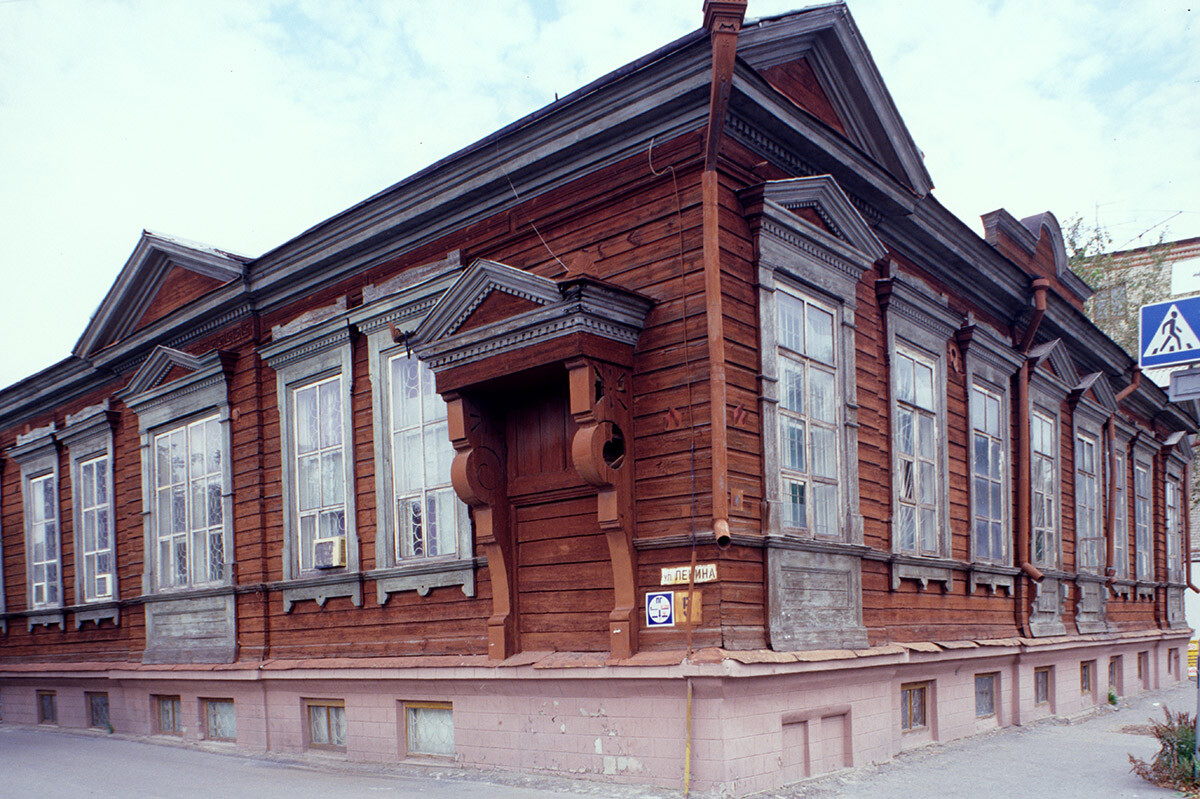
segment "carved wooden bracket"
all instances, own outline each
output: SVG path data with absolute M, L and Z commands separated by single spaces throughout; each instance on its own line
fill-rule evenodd
M 637 651 L 637 632 L 636 557 L 633 545 L 632 504 L 633 475 L 632 456 L 628 451 L 632 430 L 632 377 L 630 369 L 587 358 L 580 358 L 566 362 L 569 378 L 569 409 L 578 427 L 572 441 L 572 463 L 585 481 L 598 488 L 597 507 L 599 525 L 607 540 L 614 582 L 614 607 L 610 614 L 610 647 L 614 657 L 627 658 Z
M 474 523 L 476 541 L 483 547 L 488 561 L 493 597 L 493 611 L 488 620 L 488 657 L 500 661 L 517 653 L 517 635 L 514 612 L 515 588 L 513 546 L 509 526 L 509 510 L 506 487 L 506 448 L 504 435 L 476 402 L 455 392 L 443 394 L 448 406 L 448 433 L 456 452 L 451 469 L 452 484 L 457 494 L 470 508 Z

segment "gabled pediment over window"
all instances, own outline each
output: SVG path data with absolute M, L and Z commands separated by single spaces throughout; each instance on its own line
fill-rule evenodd
M 246 258 L 199 244 L 144 231 L 138 244 L 74 348 L 73 355 L 86 358 L 167 316 L 229 282 L 241 278 Z
M 520 351 L 521 367 L 532 367 L 538 359 L 550 362 L 564 359 L 558 343 L 573 336 L 618 344 L 632 351 L 653 301 L 647 297 L 589 276 L 571 277 L 557 281 L 489 260 L 479 259 L 443 295 L 412 336 L 418 356 L 436 372 Z
M 853 143 L 921 197 L 934 187 L 919 151 L 899 113 L 858 28 L 844 3 L 836 2 L 745 23 L 739 35 L 737 54 L 783 95 Z
M 1028 358 L 1039 371 L 1053 377 L 1068 390 L 1080 385 L 1081 379 L 1061 339 L 1054 339 L 1031 349 L 1028 354 Z
M 129 395 L 136 396 L 161 385 L 186 376 L 199 370 L 202 366 L 202 359 L 179 350 L 163 346 L 159 346 L 155 349 L 138 370 L 130 381 L 126 390 Z
M 884 246 L 830 174 L 816 176 L 767 181 L 743 192 L 743 201 L 749 206 L 760 200 L 768 208 L 781 209 L 798 218 L 801 223 L 818 230 L 857 252 L 871 264 L 887 255 Z M 748 208 L 751 213 L 756 209 Z
M 1118 409 L 1115 394 L 1109 382 L 1102 372 L 1094 372 L 1083 377 L 1077 385 L 1072 389 L 1071 397 L 1088 397 L 1098 404 L 1102 409 L 1110 414 L 1115 413 Z

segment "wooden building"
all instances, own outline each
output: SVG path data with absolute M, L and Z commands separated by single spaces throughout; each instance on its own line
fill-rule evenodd
M 746 23 L 744 0 L 708 0 L 702 27 L 252 259 L 146 232 L 68 358 L 0 392 L 0 701 L 5 722 L 105 728 L 263 750 L 344 752 L 349 759 L 429 761 L 543 770 L 744 794 L 849 765 L 885 760 L 906 747 L 1064 713 L 1179 680 L 1185 629 L 1182 496 L 1197 419 L 1135 373 L 1131 360 L 1083 315 L 1088 288 L 1069 270 L 1054 215 L 985 214 L 983 239 L 947 211 L 846 7 L 839 2 Z

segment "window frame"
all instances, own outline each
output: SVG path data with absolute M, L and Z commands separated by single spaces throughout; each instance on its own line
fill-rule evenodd
M 1000 672 L 976 673 L 974 677 L 975 697 L 975 719 L 999 719 L 998 706 L 998 690 L 1000 679 Z M 979 701 L 980 697 L 980 680 L 986 680 L 989 685 L 988 694 L 990 698 L 991 708 L 988 712 L 980 713 Z
M 272 328 L 272 342 L 260 348 L 260 355 L 276 376 L 276 396 L 280 435 L 283 534 L 282 563 L 283 581 L 293 583 L 282 590 L 285 612 L 290 612 L 297 601 L 314 600 L 321 604 L 331 597 L 348 597 L 356 607 L 362 604 L 359 543 L 357 532 L 353 395 L 353 355 L 351 341 L 353 330 L 346 313 L 346 299 L 343 295 L 331 306 L 314 309 L 283 325 Z M 327 569 L 303 569 L 300 553 L 301 535 L 298 482 L 298 448 L 295 407 L 296 392 L 334 378 L 339 380 L 343 508 L 346 566 Z
M 1049 666 L 1034 667 L 1033 681 L 1034 697 L 1034 706 L 1049 705 L 1053 710 L 1054 700 L 1054 666 Z
M 888 365 L 886 380 L 889 408 L 891 491 L 890 506 L 892 511 L 891 548 L 896 557 L 935 564 L 915 572 L 893 565 L 893 588 L 898 587 L 899 578 L 912 577 L 923 581 L 938 580 L 948 587 L 952 584 L 954 570 L 937 562 L 952 558 L 949 506 L 948 478 L 949 473 L 948 376 L 947 353 L 965 319 L 949 307 L 940 293 L 913 275 L 894 271 L 886 280 L 888 291 L 880 298 L 886 321 Z M 924 548 L 917 530 L 916 553 L 901 547 L 901 460 L 897 440 L 900 410 L 897 394 L 896 355 L 910 353 L 922 356 L 932 367 L 933 416 L 935 421 L 934 461 L 936 552 Z
M 1037 507 L 1039 493 L 1035 474 L 1036 464 L 1047 466 L 1053 471 L 1050 482 L 1053 487 L 1052 496 L 1040 491 L 1043 501 L 1053 502 L 1053 507 L 1048 520 L 1043 506 L 1043 525 L 1040 529 L 1031 517 L 1031 560 L 1034 565 L 1051 569 L 1059 569 L 1062 559 L 1062 505 L 1061 448 L 1062 431 L 1060 412 L 1035 401 L 1029 417 L 1030 431 L 1030 459 L 1031 509 Z M 1036 424 L 1043 421 L 1048 422 L 1053 451 L 1049 453 L 1039 450 Z M 1053 537 L 1052 558 L 1045 557 L 1046 548 L 1043 540 L 1047 532 Z M 1043 533 L 1042 557 L 1038 557 L 1038 535 Z
M 843 368 L 840 363 L 840 306 L 801 290 L 784 282 L 779 288 L 774 299 L 776 329 L 775 360 L 778 400 L 775 404 L 775 442 L 779 460 L 779 482 L 777 486 L 780 530 L 784 532 L 822 540 L 846 541 L 842 482 L 844 475 L 842 464 L 846 457 L 842 433 L 845 408 Z M 810 307 L 830 316 L 830 361 L 822 361 L 818 356 L 794 350 L 780 340 L 784 300 L 801 304 L 803 310 L 803 335 L 806 342 L 809 332 L 808 322 Z M 812 411 L 810 372 L 814 371 L 832 378 L 832 421 L 815 417 Z M 798 419 L 803 431 L 803 451 L 807 460 L 802 469 L 786 466 L 784 420 L 788 418 Z M 813 468 L 814 454 L 818 450 L 813 437 L 813 428 L 825 431 L 834 444 L 834 460 L 832 474 L 818 475 Z M 797 364 L 803 376 L 803 408 L 797 411 L 787 408 L 784 363 Z M 833 489 L 832 525 L 829 532 L 820 531 L 816 522 L 816 486 Z M 805 495 L 805 518 L 802 524 L 791 523 L 793 503 L 788 501 L 786 487 L 789 482 L 803 484 Z
M 166 695 L 152 694 L 151 699 L 151 705 L 154 734 L 183 737 L 184 727 L 182 720 L 182 701 L 180 695 Z M 171 711 L 170 715 L 173 723 L 173 728 L 163 728 L 163 707 L 169 707 Z
M 1118 434 L 1115 445 L 1116 449 L 1113 455 L 1114 477 L 1114 527 L 1113 531 L 1114 541 L 1114 577 L 1119 580 L 1127 580 L 1130 573 L 1130 523 L 1129 500 L 1130 496 L 1129 485 L 1129 465 L 1131 461 L 1126 444 Z
M 1113 655 L 1109 657 L 1108 672 L 1108 689 L 1118 696 L 1124 696 L 1123 677 L 1124 679 L 1123 660 L 1123 655 Z
M 402 741 L 404 745 L 404 755 L 407 759 L 412 757 L 444 760 L 453 760 L 456 754 L 454 737 L 453 706 L 452 702 L 420 701 L 402 701 L 400 709 L 403 729 Z M 413 743 L 413 722 L 416 711 L 429 710 L 447 711 L 451 714 L 450 718 L 451 732 L 451 752 L 429 752 L 415 749 Z
M 57 692 L 53 690 L 44 690 L 40 689 L 36 691 L 36 703 L 37 723 L 40 725 L 50 725 L 57 726 L 59 722 L 57 716 Z M 43 700 L 49 700 L 48 704 Z
M 474 557 L 474 535 L 469 510 L 456 509 L 456 517 L 462 520 L 456 533 L 456 553 L 435 557 L 401 557 L 397 551 L 396 496 L 393 465 L 395 457 L 391 432 L 392 398 L 391 359 L 409 353 L 403 338 L 418 327 L 445 291 L 461 277 L 463 270 L 455 252 L 445 260 L 409 270 L 381 283 L 368 285 L 363 290 L 364 305 L 352 312 L 350 322 L 367 337 L 375 461 L 376 530 L 375 541 L 375 569 L 366 574 L 375 580 L 378 603 L 385 604 L 393 593 L 413 591 L 424 597 L 433 587 L 459 587 L 465 596 L 475 596 L 475 574 L 482 561 Z
M 25 551 L 27 625 L 29 632 L 37 625 L 54 625 L 63 626 L 66 603 L 63 575 L 63 545 L 61 483 L 59 469 L 58 431 L 55 424 L 51 423 L 18 436 L 16 446 L 9 450 L 10 456 L 19 466 Z M 53 489 L 55 555 L 52 559 L 36 558 L 36 520 L 32 504 L 35 485 L 41 485 L 43 481 Z M 55 573 L 53 580 L 34 581 L 34 570 L 38 563 L 53 566 Z M 45 598 L 40 602 L 35 601 L 37 585 L 45 585 L 48 594 L 53 587 L 54 600 Z
M 945 531 L 943 508 L 948 502 L 945 459 L 939 456 L 944 449 L 947 435 L 944 394 L 944 387 L 939 401 L 937 386 L 946 384 L 940 358 L 906 342 L 896 344 L 892 353 L 890 374 L 891 382 L 893 430 L 891 445 L 894 474 L 893 487 L 893 547 L 896 552 L 917 557 L 947 557 L 949 553 L 948 536 Z M 902 370 L 901 361 L 912 363 L 914 398 L 910 401 L 899 396 L 898 377 Z M 916 377 L 919 368 L 930 370 L 930 407 L 921 405 L 916 397 L 917 386 Z M 906 453 L 898 442 L 905 414 L 911 414 L 914 421 L 910 426 L 912 441 L 911 452 Z M 910 508 L 913 516 L 913 547 L 904 546 L 904 511 Z M 922 422 L 929 419 L 933 437 L 928 455 L 921 453 L 925 437 Z M 910 466 L 912 497 L 905 497 L 905 466 Z M 926 520 L 933 525 L 932 547 L 927 547 L 924 532 Z M 928 476 L 932 480 L 931 499 L 923 498 Z M 927 476 L 924 468 L 927 464 L 929 471 Z
M 1155 573 L 1153 529 L 1154 525 L 1154 459 L 1135 450 L 1134 465 L 1134 487 L 1133 498 L 1134 502 L 1135 554 L 1135 574 L 1137 582 L 1153 582 Z M 1146 478 L 1141 482 L 1139 473 L 1143 473 Z
M 347 747 L 349 726 L 346 711 L 345 701 L 340 699 L 315 699 L 306 698 L 301 700 L 302 710 L 303 738 L 306 749 L 313 749 L 338 752 L 347 752 Z M 330 721 L 330 709 L 341 709 L 342 723 L 342 744 L 328 743 L 320 743 L 312 741 L 312 710 L 316 708 L 324 708 L 326 712 L 326 724 L 328 737 L 333 740 L 333 728 Z
M 208 741 L 237 743 L 237 730 L 236 703 L 233 698 L 207 698 L 203 697 L 199 699 L 200 727 L 203 739 Z M 212 715 L 210 711 L 212 707 L 219 704 L 227 704 L 233 709 L 234 717 L 234 734 L 230 737 L 218 736 L 213 734 Z
M 1173 474 L 1171 469 L 1167 467 L 1163 486 L 1164 510 L 1165 554 L 1168 582 L 1180 584 L 1184 583 L 1184 569 L 1183 560 L 1185 547 L 1184 534 L 1185 529 L 1183 516 L 1186 506 L 1182 476 Z
M 1095 697 L 1097 685 L 1097 663 L 1095 659 L 1080 662 L 1080 691 L 1081 695 L 1090 696 Z
M 900 691 L 901 729 L 902 733 L 910 733 L 923 732 L 931 729 L 930 710 L 930 697 L 932 681 L 918 681 L 901 684 Z M 920 710 L 920 724 L 916 723 L 916 718 L 913 711 L 917 706 Z
M 1076 417 L 1074 437 L 1075 533 L 1075 570 L 1080 573 L 1099 575 L 1104 572 L 1104 503 L 1106 492 L 1103 488 L 1105 477 L 1103 435 Z M 1087 471 L 1089 447 L 1091 451 L 1091 472 Z M 1091 535 L 1085 535 L 1084 520 L 1089 524 Z M 1089 480 L 1090 484 L 1090 506 L 1089 501 Z
M 67 416 L 65 425 L 58 437 L 67 450 L 72 490 L 72 515 L 75 562 L 74 592 L 76 604 L 90 606 L 76 610 L 75 619 L 77 627 L 86 621 L 101 622 L 104 618 L 119 623 L 119 611 L 116 605 L 121 596 L 116 539 L 116 505 L 113 494 L 113 466 L 114 462 L 113 431 L 117 418 L 107 399 L 101 403 Z M 98 518 L 101 510 L 106 510 L 108 541 L 107 547 L 96 545 L 89 551 L 86 532 L 88 514 L 93 511 Z M 94 486 L 103 483 L 107 501 L 88 506 L 85 497 L 85 469 L 101 460 L 105 463 L 92 478 Z M 111 567 L 107 573 L 108 593 L 102 594 L 92 590 L 101 573 L 90 574 L 90 558 L 98 560 L 105 554 Z M 91 537 L 98 539 L 98 532 Z
M 997 567 L 1011 567 L 1013 540 L 1012 530 L 1013 524 L 1011 464 L 1011 415 L 1010 388 L 1012 376 L 1020 366 L 1019 354 L 1012 350 L 1000 337 L 986 332 L 977 325 L 970 329 L 970 336 L 965 345 L 966 383 L 968 394 L 968 463 L 969 477 L 970 549 L 972 561 Z M 983 430 L 991 445 L 998 446 L 1002 456 L 999 484 L 1000 496 L 1000 514 L 998 519 L 990 515 L 983 520 L 988 525 L 998 522 L 1000 526 L 1000 553 L 998 557 L 981 554 L 978 537 L 978 528 L 981 520 L 976 496 L 979 473 L 979 456 L 975 440 L 978 429 L 976 421 L 978 399 L 976 391 L 998 401 L 998 435 Z M 1014 584 L 1013 575 L 996 575 L 987 580 L 992 586 L 1003 585 L 1011 592 Z M 971 592 L 982 576 L 971 573 Z M 990 492 L 995 481 L 989 471 L 987 477 Z
M 95 692 L 89 691 L 84 694 L 87 712 L 88 728 L 93 729 L 101 729 L 111 732 L 113 728 L 111 722 L 111 707 L 109 701 L 109 694 L 105 692 Z M 104 714 L 103 723 L 96 717 L 97 700 L 103 700 Z

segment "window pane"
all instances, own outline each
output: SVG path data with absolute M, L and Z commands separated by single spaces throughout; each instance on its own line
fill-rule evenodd
M 902 549 L 909 551 L 916 551 L 916 509 L 910 506 L 901 506 L 900 511 L 900 545 Z
M 395 436 L 393 451 L 393 468 L 396 491 L 400 494 L 406 494 L 422 489 L 423 453 L 421 430 L 417 427 L 399 433 Z
M 836 399 L 835 380 L 833 374 L 815 368 L 809 370 L 809 377 L 812 403 L 811 416 L 818 420 L 832 423 L 836 423 Z
M 805 424 L 785 416 L 781 417 L 783 461 L 784 468 L 796 471 L 806 471 L 805 446 Z
M 318 436 L 318 423 L 317 394 L 316 387 L 308 387 L 295 391 L 296 417 L 297 451 L 300 455 L 311 452 L 317 448 Z
M 920 362 L 914 364 L 915 376 L 915 396 L 914 401 L 918 406 L 930 410 L 934 410 L 933 383 L 933 372 L 929 365 Z
M 447 423 L 443 422 L 425 427 L 424 442 L 426 465 L 423 487 L 428 488 L 437 485 L 444 485 L 450 481 L 450 474 L 454 451 L 449 438 Z
M 322 484 L 322 505 L 327 507 L 331 505 L 340 504 L 344 501 L 344 476 L 342 454 L 340 450 L 323 453 L 321 466 Z
M 837 466 L 836 433 L 833 429 L 814 426 L 811 428 L 812 442 L 812 474 L 822 477 L 837 478 Z
M 813 487 L 813 504 L 814 530 L 815 534 L 823 536 L 836 536 L 839 532 L 837 521 L 837 500 L 838 490 L 836 485 L 816 483 Z
M 330 734 L 328 739 L 332 745 L 339 746 L 345 746 L 346 731 L 345 710 L 343 707 L 330 707 L 328 710 Z
M 436 531 L 437 553 L 443 555 L 454 554 L 457 550 L 456 532 L 458 528 L 457 521 L 458 499 L 453 489 L 443 489 L 429 493 L 427 501 L 429 518 L 435 521 Z
M 330 744 L 329 729 L 329 708 L 325 706 L 309 706 L 310 738 L 311 744 L 326 745 Z
M 313 454 L 299 458 L 298 464 L 298 484 L 299 506 L 301 511 L 311 510 L 320 507 L 321 491 L 321 480 L 320 455 Z
M 408 753 L 413 754 L 425 754 L 454 756 L 454 742 L 452 712 L 450 708 L 408 707 L 406 715 Z
M 988 475 L 990 470 L 990 442 L 986 435 L 976 434 L 973 439 L 974 451 L 974 473 L 978 475 Z
M 807 527 L 807 518 L 805 484 L 800 482 L 784 480 L 785 501 L 788 509 L 788 523 L 796 527 Z
M 803 330 L 803 321 L 804 305 L 800 300 L 783 293 L 777 293 L 778 339 L 779 345 L 799 353 L 804 353 Z
M 902 409 L 897 414 L 898 432 L 896 445 L 900 454 L 910 455 L 914 454 L 914 428 L 913 412 Z
M 905 356 L 897 354 L 894 360 L 896 391 L 896 398 L 900 401 L 910 403 L 914 402 L 914 391 L 913 360 Z
M 917 418 L 919 427 L 918 444 L 919 454 L 924 458 L 930 458 L 934 457 L 935 440 L 935 426 L 933 417 L 925 414 L 919 414 Z
M 922 508 L 920 512 L 920 523 L 921 545 L 923 550 L 932 552 L 938 550 L 937 535 L 936 515 L 934 510 L 929 508 Z
M 973 479 L 972 488 L 973 510 L 976 517 L 992 518 L 990 501 L 991 495 L 989 482 L 985 479 L 978 477 Z
M 827 364 L 833 364 L 833 315 L 812 305 L 806 307 L 807 315 L 807 325 L 806 329 L 807 339 L 806 354 L 810 357 Z
M 227 740 L 236 740 L 236 720 L 235 707 L 232 701 L 211 701 L 206 702 L 207 708 L 207 737 L 214 739 Z
M 780 400 L 782 408 L 797 413 L 804 413 L 804 372 L 801 366 L 785 358 L 780 358 L 781 371 L 780 378 Z

